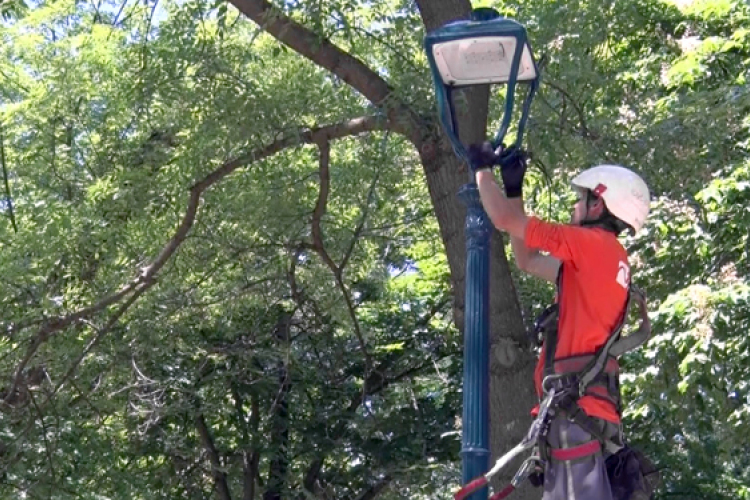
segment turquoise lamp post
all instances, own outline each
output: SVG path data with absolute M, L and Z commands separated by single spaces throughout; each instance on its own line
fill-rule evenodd
M 500 128 L 491 142 L 495 148 L 500 147 L 511 123 L 517 84 L 522 83 L 528 87 L 516 133 L 515 146 L 520 148 L 524 130 L 532 100 L 539 83 L 539 72 L 530 47 L 524 26 L 513 20 L 501 17 L 494 9 L 483 8 L 472 11 L 471 19 L 451 22 L 431 32 L 425 37 L 424 44 L 433 76 L 440 119 L 457 156 L 468 162 L 466 147 L 459 138 L 453 95 L 457 88 L 475 85 L 499 84 L 506 85 L 505 108 Z M 465 223 L 466 249 L 463 404 L 462 459 L 462 474 L 464 483 L 487 472 L 489 457 L 489 248 L 491 225 L 481 205 L 478 190 L 470 170 L 470 178 L 457 194 L 467 207 Z M 487 499 L 487 488 L 472 495 L 471 500 Z

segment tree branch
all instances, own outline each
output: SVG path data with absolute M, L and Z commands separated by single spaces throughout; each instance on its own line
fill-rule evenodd
M 319 183 L 320 187 L 311 222 L 312 241 L 313 247 L 333 273 L 337 280 L 341 274 L 340 270 L 328 253 L 323 242 L 321 226 L 321 220 L 327 209 L 327 203 L 330 190 L 330 173 L 329 169 L 330 159 L 330 146 L 327 141 L 319 144 Z
M 9 394 L 13 394 L 17 388 L 25 368 L 39 347 L 48 340 L 51 335 L 98 312 L 121 301 L 131 293 L 137 298 L 153 285 L 155 276 L 183 243 L 194 223 L 203 192 L 239 168 L 271 156 L 285 149 L 303 144 L 318 143 L 371 131 L 385 129 L 388 124 L 378 117 L 364 116 L 328 126 L 304 130 L 284 136 L 264 147 L 228 161 L 196 183 L 190 188 L 188 202 L 185 214 L 175 233 L 152 262 L 141 270 L 139 275 L 130 283 L 114 294 L 90 306 L 61 317 L 50 318 L 45 321 L 33 337 L 24 357 L 17 368 Z M 121 316 L 136 299 L 127 301 L 127 307 L 115 313 L 115 318 Z
M 49 396 L 45 399 L 45 404 L 55 395 L 64 384 L 68 380 L 72 377 L 75 372 L 88 353 L 96 347 L 132 304 L 146 291 L 146 287 L 141 287 L 125 301 L 111 317 L 107 323 L 100 329 L 99 329 L 94 337 L 79 355 Z
M 48 430 L 44 420 L 44 415 L 41 409 L 37 403 L 32 390 L 29 390 L 28 392 L 31 401 L 38 415 L 40 424 L 42 429 L 42 435 L 45 446 L 45 450 L 50 469 L 50 473 L 54 481 L 56 475 L 52 455 L 50 448 L 50 444 L 47 438 Z
M 311 463 L 306 472 L 303 482 L 303 486 L 306 490 L 314 495 L 315 493 L 315 485 L 318 479 L 324 463 L 324 459 L 322 457 L 318 457 Z
M 258 394 L 254 391 L 251 396 L 251 410 L 250 423 L 253 434 L 253 451 L 250 458 L 249 471 L 246 472 L 250 477 L 250 490 L 245 492 L 245 498 L 248 500 L 255 500 L 255 481 L 259 476 L 259 465 L 260 461 L 259 440 L 260 418 L 260 403 Z
M 325 214 L 330 184 L 329 162 L 330 158 L 330 144 L 325 141 L 318 144 L 320 152 L 319 170 L 320 174 L 320 187 L 319 194 L 313 214 L 311 223 L 312 229 L 312 246 L 332 272 L 345 301 L 354 331 L 365 359 L 365 378 L 369 374 L 372 368 L 372 361 L 365 342 L 351 297 L 350 293 L 343 280 L 342 268 L 337 266 L 326 250 L 323 241 L 321 227 L 321 218 Z
M 580 130 L 583 136 L 590 139 L 595 140 L 599 139 L 599 135 L 593 132 L 588 128 L 585 114 L 582 108 L 574 98 L 565 89 L 551 81 L 545 81 L 544 84 L 547 85 L 558 92 L 571 104 L 579 118 Z M 545 101 L 548 106 L 553 109 L 551 105 Z M 561 121 L 563 118 L 562 112 L 560 115 Z
M 385 107 L 389 118 L 393 125 L 393 130 L 407 137 L 419 148 L 422 142 L 419 132 L 419 118 L 407 106 L 392 95 L 392 89 L 384 79 L 360 60 L 336 46 L 331 41 L 320 36 L 286 16 L 269 2 L 265 0 L 229 0 L 235 7 L 272 36 L 301 55 L 340 78 L 363 95 L 375 105 Z
M 375 105 L 382 106 L 391 92 L 391 88 L 377 73 L 366 66 L 363 62 L 342 50 L 330 42 L 286 16 L 269 2 L 265 0 L 230 0 L 241 12 L 278 40 L 318 65 L 326 69 L 360 92 Z
M 394 479 L 389 475 L 387 474 L 375 484 L 369 488 L 358 495 L 356 500 L 373 500 L 380 495 L 380 494 L 390 483 Z
M 5 155 L 4 140 L 4 131 L 2 123 L 0 123 L 0 163 L 2 166 L 3 177 L 7 203 L 7 209 L 14 233 L 18 232 L 13 207 L 13 202 L 10 189 Z
M 231 496 L 225 473 L 221 469 L 221 463 L 211 435 L 204 418 L 202 414 L 198 414 L 195 419 L 195 423 L 203 445 L 208 455 L 211 466 L 211 472 L 215 482 L 215 486 L 221 500 L 231 500 Z
M 339 266 L 342 271 L 344 270 L 356 246 L 357 241 L 361 235 L 368 217 L 370 206 L 375 192 L 375 188 L 378 182 L 380 174 L 380 169 L 378 169 L 369 188 L 364 206 L 362 210 L 362 215 L 354 231 L 348 248 Z

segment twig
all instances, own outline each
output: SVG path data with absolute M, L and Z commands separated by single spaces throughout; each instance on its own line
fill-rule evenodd
M 113 19 L 112 24 L 113 27 L 117 25 L 119 21 L 120 16 L 124 10 L 129 0 L 124 0 Z
M 145 286 L 140 288 L 127 299 L 110 318 L 108 322 L 100 329 L 75 360 L 73 364 L 55 387 L 53 391 L 47 398 L 45 402 L 51 400 L 67 380 L 71 378 L 88 353 L 92 351 L 101 341 L 127 310 L 147 289 Z
M 352 254 L 361 235 L 368 217 L 370 205 L 372 204 L 372 200 L 374 196 L 376 186 L 378 182 L 381 170 L 378 169 L 369 188 L 364 206 L 362 210 L 362 215 L 355 229 L 348 248 L 339 266 L 343 270 L 346 266 Z
M 580 126 L 581 131 L 584 137 L 596 140 L 599 138 L 599 134 L 594 133 L 588 128 L 585 114 L 582 108 L 577 102 L 565 89 L 551 81 L 544 81 L 544 84 L 552 88 L 564 96 L 574 109 L 579 118 Z
M 44 416 L 38 404 L 37 403 L 32 390 L 28 389 L 28 393 L 31 401 L 39 417 L 39 419 L 42 429 L 42 437 L 45 444 L 45 450 L 49 464 L 51 475 L 54 478 L 56 475 L 49 443 L 47 437 L 47 427 L 44 421 Z

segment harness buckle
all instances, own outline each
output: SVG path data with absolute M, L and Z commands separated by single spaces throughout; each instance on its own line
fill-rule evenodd
M 564 398 L 571 397 L 574 399 L 580 398 L 585 389 L 582 385 L 581 379 L 578 373 L 564 373 L 560 374 L 554 374 L 545 376 L 542 383 L 542 388 L 545 393 L 549 393 L 554 389 L 554 402 L 557 403 Z

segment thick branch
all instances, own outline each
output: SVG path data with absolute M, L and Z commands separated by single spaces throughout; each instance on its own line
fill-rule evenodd
M 211 472 L 215 482 L 215 486 L 221 500 L 231 500 L 231 496 L 227 481 L 226 475 L 221 469 L 221 463 L 211 435 L 202 414 L 198 414 L 195 419 L 195 423 L 203 445 L 208 455 L 211 465 Z
M 324 462 L 323 458 L 315 458 L 306 471 L 303 483 L 303 487 L 310 493 L 315 494 L 315 485 L 319 477 Z
M 433 0 L 415 0 L 427 32 L 429 32 L 441 26 L 448 21 L 459 19 L 467 19 L 472 7 L 470 0 L 456 0 L 448 2 L 437 2 Z
M 286 360 L 280 358 L 277 362 L 277 371 L 279 386 L 279 391 L 276 399 L 271 407 L 272 413 L 270 420 L 270 452 L 267 486 L 262 498 L 266 500 L 282 500 L 286 484 L 288 480 L 290 423 L 289 410 L 289 397 L 291 389 L 291 381 Z M 279 346 L 286 350 L 290 349 L 290 334 L 292 315 L 285 312 L 279 316 L 277 324 L 274 329 L 273 335 L 277 340 Z
M 230 0 L 241 12 L 278 40 L 309 60 L 340 78 L 363 95 L 376 106 L 386 107 L 388 116 L 393 125 L 393 130 L 409 138 L 417 147 L 421 147 L 421 139 L 417 124 L 419 120 L 406 106 L 392 95 L 392 89 L 384 79 L 360 60 L 336 46 L 331 41 L 320 36 L 286 16 L 278 9 L 266 0 Z
M 281 11 L 265 0 L 230 0 L 240 11 L 270 34 L 280 41 L 311 61 L 334 74 L 360 92 L 368 99 L 376 105 L 382 105 L 392 91 L 389 85 L 374 71 L 367 67 L 364 63 L 308 29 L 285 16 Z
M 129 284 L 114 294 L 90 306 L 62 317 L 51 318 L 45 321 L 33 337 L 25 354 L 16 370 L 13 383 L 7 394 L 13 394 L 17 388 L 25 368 L 39 347 L 53 334 L 71 325 L 89 317 L 119 302 L 135 291 L 140 295 L 151 287 L 155 276 L 183 243 L 194 223 L 203 192 L 239 168 L 271 156 L 285 149 L 303 144 L 317 143 L 358 134 L 369 131 L 386 129 L 387 123 L 377 117 L 367 116 L 324 127 L 304 130 L 281 138 L 269 145 L 236 158 L 225 163 L 192 186 L 185 214 L 175 233 L 152 262 L 141 270 L 140 275 Z M 129 306 L 135 301 L 131 299 Z
M 319 144 L 319 182 L 320 187 L 311 222 L 311 228 L 313 247 L 333 273 L 337 280 L 341 274 L 340 270 L 326 250 L 323 242 L 321 224 L 322 218 L 327 209 L 327 203 L 330 190 L 330 146 L 328 142 L 323 142 Z

